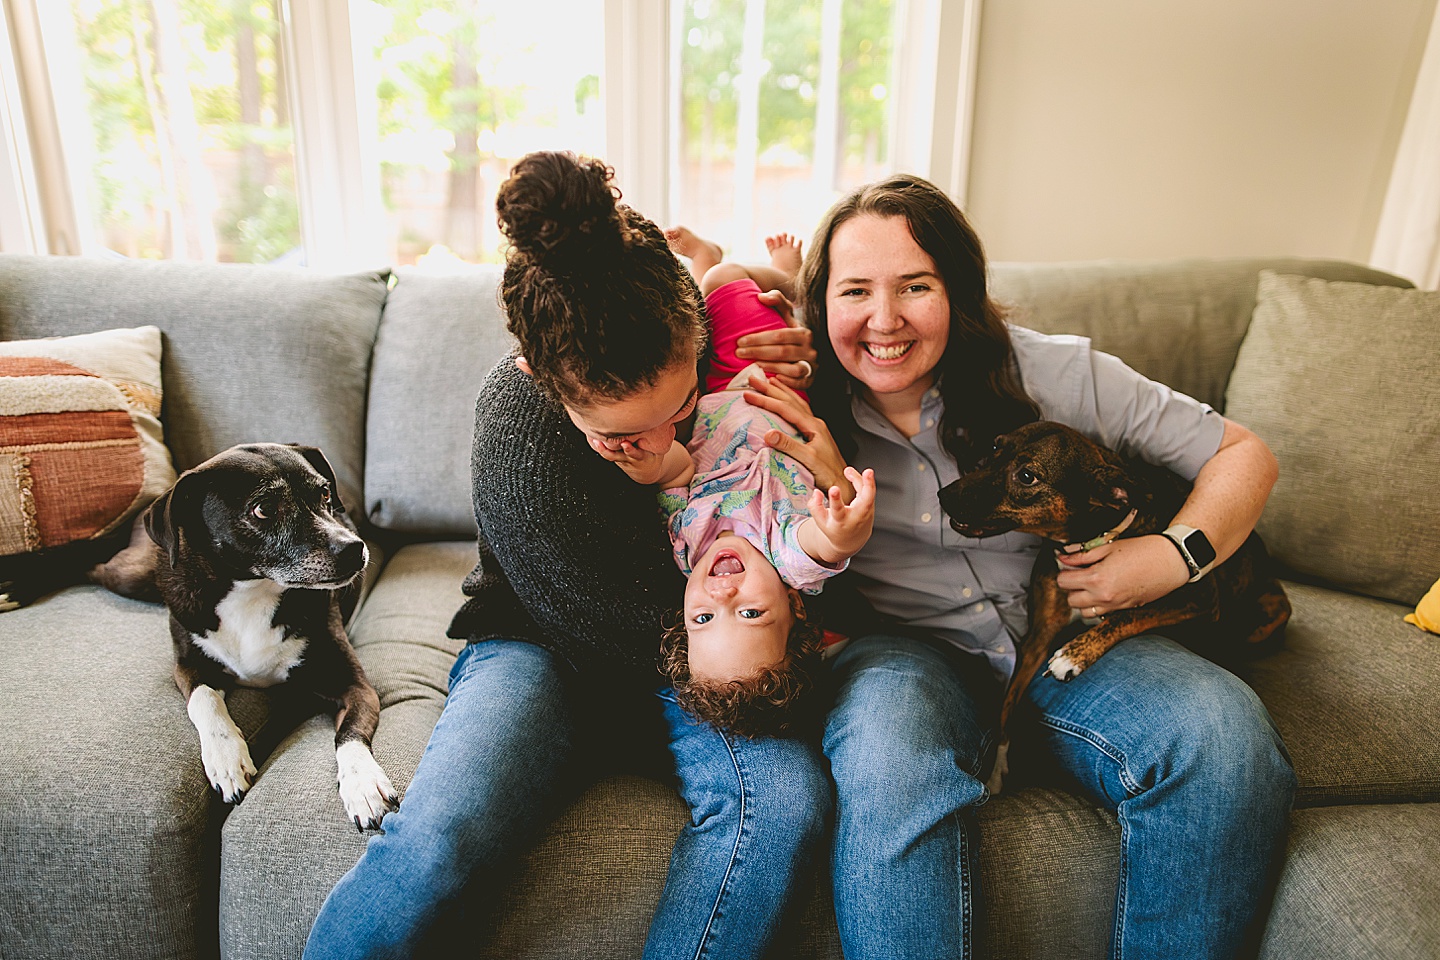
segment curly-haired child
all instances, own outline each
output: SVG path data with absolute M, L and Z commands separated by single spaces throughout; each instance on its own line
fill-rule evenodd
M 822 650 L 822 630 L 807 618 L 801 593 L 818 593 L 825 579 L 841 571 L 869 538 L 873 524 L 875 487 L 873 471 L 844 470 L 855 494 L 838 486 L 819 491 L 809 470 L 766 442 L 775 430 L 799 438 L 797 427 L 749 400 L 752 392 L 797 400 L 797 393 L 767 378 L 757 365 L 736 363 L 733 344 L 744 334 L 785 324 L 779 313 L 758 300 L 762 290 L 785 289 L 799 267 L 799 243 L 785 234 L 770 238 L 771 266 L 751 267 L 723 261 L 717 249 L 680 227 L 666 232 L 673 250 L 690 258 L 705 297 L 712 338 L 711 374 L 688 447 L 675 441 L 659 463 L 621 463 L 637 481 L 660 484 L 676 561 L 688 577 L 682 620 L 668 631 L 662 645 L 662 670 L 669 676 L 679 702 L 696 718 L 741 736 L 779 735 L 793 730 L 814 687 Z

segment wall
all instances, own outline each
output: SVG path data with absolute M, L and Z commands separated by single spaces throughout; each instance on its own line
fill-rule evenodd
M 1125 257 L 1295 255 L 1367 260 L 1436 0 L 988 0 L 983 4 L 968 208 L 993 260 L 1053 260 Z

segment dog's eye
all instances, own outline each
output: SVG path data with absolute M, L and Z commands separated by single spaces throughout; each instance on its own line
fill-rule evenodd
M 1027 469 L 1020 469 L 1016 475 L 1017 481 L 1024 486 L 1033 486 L 1039 482 L 1039 478 Z
M 268 512 L 266 504 L 260 503 L 252 506 L 250 513 L 253 518 L 260 520 L 266 520 L 270 519 L 270 513 Z
M 320 499 L 323 504 L 329 504 L 332 499 L 332 495 L 330 489 L 327 487 L 322 489 L 320 495 Z

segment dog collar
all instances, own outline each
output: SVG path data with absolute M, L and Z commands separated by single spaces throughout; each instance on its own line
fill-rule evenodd
M 1117 538 L 1131 525 L 1137 514 L 1137 509 L 1132 509 L 1126 517 L 1115 527 L 1090 540 L 1080 543 L 1069 544 L 1062 548 L 1065 553 L 1070 554 L 1087 551 L 1112 542 Z

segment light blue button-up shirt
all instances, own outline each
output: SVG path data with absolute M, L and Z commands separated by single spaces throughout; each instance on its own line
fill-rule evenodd
M 1040 541 L 1034 536 L 1014 532 L 983 539 L 965 538 L 951 528 L 938 502 L 938 489 L 958 478 L 958 469 L 940 442 L 939 425 L 943 408 L 938 389 L 931 388 L 923 400 L 919 433 L 908 439 L 858 395 L 851 402 L 859 433 L 855 467 L 875 469 L 877 488 L 874 535 L 851 563 L 851 580 L 880 612 L 986 658 L 1002 681 L 1013 671 L 1016 638 L 1024 636 L 1028 623 L 1026 592 Z M 1065 423 L 1108 447 L 1171 469 L 1191 481 L 1218 449 L 1224 430 L 1223 419 L 1209 406 L 1144 377 L 1113 356 L 1092 350 L 1088 338 L 1046 335 L 1012 325 L 1010 331 L 1021 381 L 1044 419 Z

